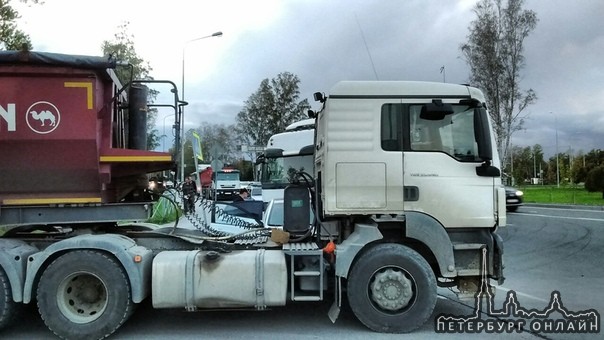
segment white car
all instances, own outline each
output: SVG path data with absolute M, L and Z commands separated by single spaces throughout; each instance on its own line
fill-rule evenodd
M 248 227 L 256 226 L 259 228 L 273 228 L 282 229 L 284 221 L 284 199 L 274 199 L 269 202 L 264 212 L 261 213 L 263 201 L 245 201 L 232 204 L 220 202 L 216 202 L 216 210 L 213 221 L 210 225 L 213 230 L 234 235 L 250 230 Z M 309 228 L 312 228 L 314 217 L 312 210 L 309 215 Z M 259 220 L 259 211 L 263 218 Z
M 263 223 L 265 227 L 270 228 L 282 228 L 284 223 L 284 199 L 272 199 L 269 203 L 264 213 L 263 219 Z M 311 208 L 309 218 L 309 226 L 312 226 L 314 218 L 314 214 Z
M 262 201 L 262 188 L 259 186 L 250 186 L 248 190 L 250 195 L 250 198 L 253 200 L 258 201 Z
M 258 202 L 249 200 L 251 201 L 243 201 L 234 203 L 220 202 L 215 202 L 215 207 L 213 223 L 229 225 L 234 225 L 244 223 L 251 225 L 258 225 L 262 224 L 262 202 Z

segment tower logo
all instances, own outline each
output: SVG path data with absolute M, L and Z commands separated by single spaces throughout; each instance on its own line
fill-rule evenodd
M 486 248 L 482 248 L 481 279 L 480 289 L 475 295 L 474 314 L 464 316 L 445 314 L 439 314 L 435 319 L 435 329 L 437 333 L 521 333 L 526 331 L 543 334 L 554 333 L 601 333 L 601 321 L 599 312 L 594 309 L 575 312 L 571 311 L 564 307 L 560 292 L 552 291 L 549 303 L 542 310 L 534 309 L 527 309 L 521 306 L 517 298 L 516 292 L 512 290 L 508 291 L 506 298 L 500 310 L 495 308 L 493 290 L 487 277 L 487 255 Z

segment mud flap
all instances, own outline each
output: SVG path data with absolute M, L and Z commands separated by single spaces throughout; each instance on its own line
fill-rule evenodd
M 330 308 L 328 312 L 328 316 L 332 322 L 333 323 L 335 323 L 340 313 L 342 301 L 341 290 L 342 292 L 341 285 L 341 277 L 337 276 L 336 277 L 335 292 L 335 296 L 336 298 L 334 302 Z
M 503 241 L 500 235 L 493 233 L 494 246 L 493 265 L 493 274 L 497 280 L 499 286 L 504 283 L 505 278 L 503 274 L 503 270 L 505 267 L 503 258 L 504 248 Z

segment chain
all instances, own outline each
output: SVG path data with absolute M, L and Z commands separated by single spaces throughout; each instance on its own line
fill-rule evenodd
M 265 228 L 259 220 L 257 224 L 248 222 L 236 216 L 231 215 L 216 205 L 215 201 L 199 196 L 197 196 L 194 205 L 201 208 L 201 212 L 199 214 L 196 209 L 194 213 L 185 216 L 195 228 L 195 229 L 211 237 L 223 238 L 227 238 L 231 237 L 237 240 L 252 240 L 256 238 L 270 236 L 270 229 Z M 212 227 L 207 220 L 207 215 L 213 213 L 226 224 L 240 228 L 242 232 L 235 234 L 218 230 Z M 181 200 L 177 203 L 179 208 L 184 211 L 184 196 L 182 192 L 182 185 L 177 185 L 176 190 Z

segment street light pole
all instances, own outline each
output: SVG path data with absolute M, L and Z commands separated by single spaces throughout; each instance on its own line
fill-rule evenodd
M 220 30 L 210 35 L 197 38 L 186 41 L 183 45 L 182 52 L 182 62 L 181 85 L 181 102 L 185 100 L 184 92 L 185 86 L 185 49 L 189 43 L 193 42 L 207 38 L 215 37 L 219 37 L 223 34 Z M 180 181 L 184 183 L 184 152 L 185 138 L 181 138 L 181 158 Z M 182 106 L 181 111 L 181 125 L 182 137 L 184 137 L 184 106 Z
M 167 118 L 175 116 L 175 114 L 172 114 L 165 116 L 163 120 L 163 136 L 166 137 L 166 128 L 165 130 L 166 124 L 166 118 Z M 164 138 L 163 149 L 162 149 L 165 153 L 165 140 Z
M 510 151 L 511 167 L 511 185 L 514 186 L 515 184 L 514 176 L 514 172 L 513 161 L 514 163 L 513 156 L 513 151 L 514 153 L 513 147 L 514 146 L 510 145 L 511 153 Z
M 532 177 L 536 179 L 537 178 L 536 173 L 536 154 L 534 150 L 533 151 L 534 168 L 534 173 L 533 175 L 535 175 Z
M 557 120 L 557 116 L 555 113 L 551 112 L 550 113 L 550 114 L 554 114 L 555 120 L 555 132 L 556 152 L 556 171 L 557 185 L 558 189 L 560 186 L 559 167 L 559 161 L 558 142 L 558 137 Z

